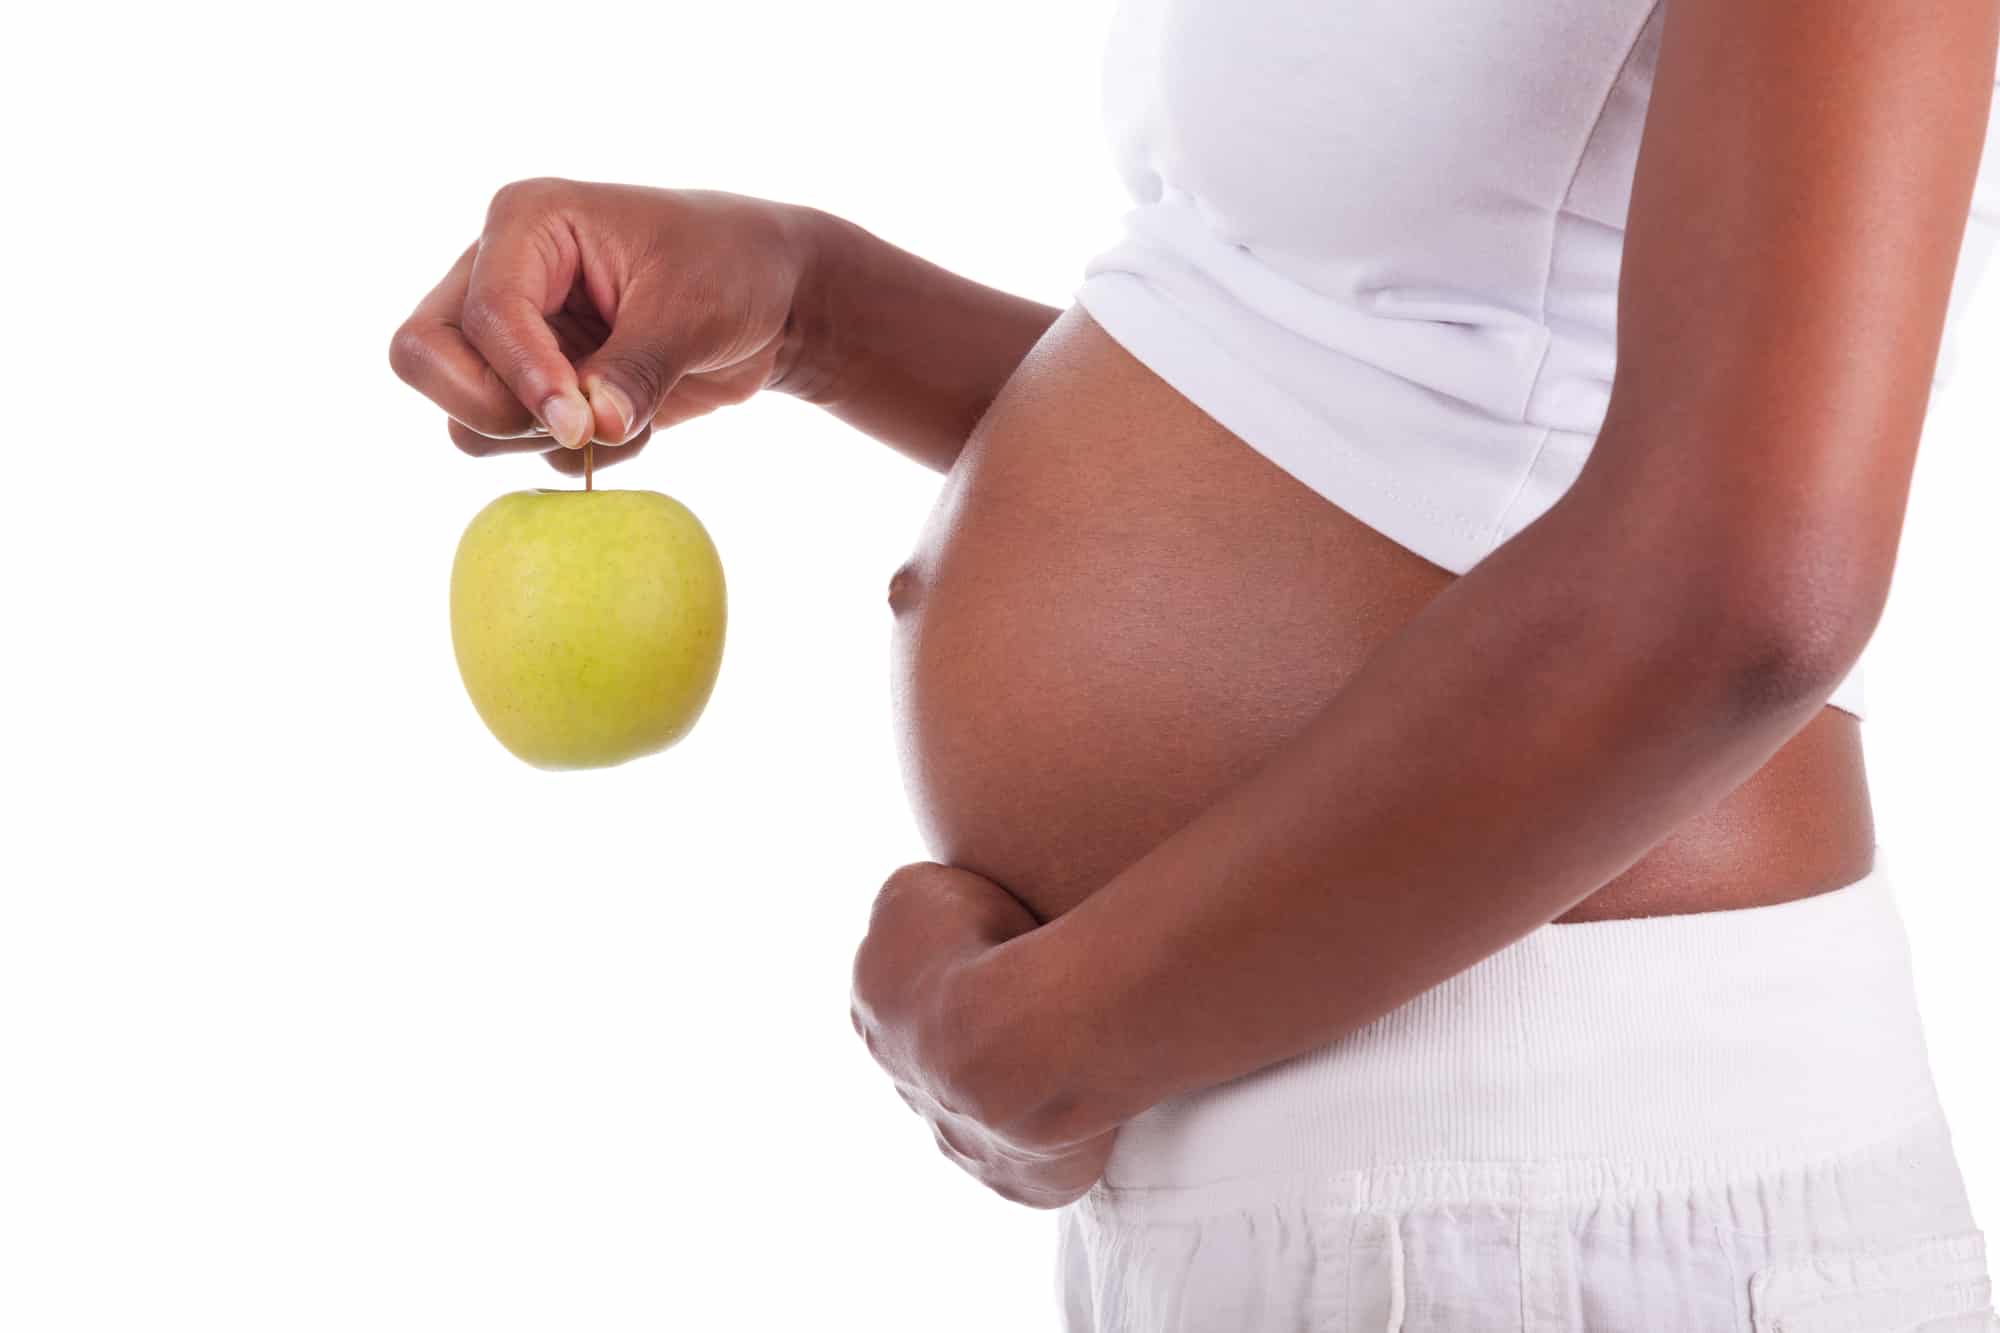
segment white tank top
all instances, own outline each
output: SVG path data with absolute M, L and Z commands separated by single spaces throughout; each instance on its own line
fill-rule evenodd
M 1435 564 L 1461 574 L 1547 509 L 1576 478 L 1604 418 L 1614 370 L 1617 283 L 1634 165 L 1655 68 L 1662 11 L 1659 0 L 1600 0 L 1521 7 L 1482 0 L 1123 0 L 1104 65 L 1104 105 L 1116 164 L 1134 202 L 1120 241 L 1089 263 L 1076 298 L 1116 341 L 1227 429 L 1342 509 Z M 1993 127 L 1957 277 L 1937 384 L 1956 360 L 1953 331 L 2000 233 L 2000 122 Z M 1859 716 L 1863 708 L 1860 662 L 1829 701 Z

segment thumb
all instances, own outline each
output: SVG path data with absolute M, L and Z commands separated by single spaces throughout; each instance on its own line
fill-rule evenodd
M 620 306 L 616 321 L 603 343 L 576 366 L 577 379 L 595 417 L 595 439 L 612 444 L 624 444 L 652 423 L 666 398 L 693 361 L 693 349 L 686 346 L 666 303 L 646 300 L 643 293 L 630 293 Z

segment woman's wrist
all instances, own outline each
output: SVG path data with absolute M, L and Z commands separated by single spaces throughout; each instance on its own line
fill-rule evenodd
M 974 282 L 897 248 L 852 222 L 810 207 L 773 204 L 782 258 L 796 276 L 780 349 L 765 386 L 812 403 L 931 467 L 945 471 L 1012 371 L 1061 312 Z
M 781 343 L 765 388 L 815 403 L 831 398 L 831 387 L 837 378 L 831 350 L 834 321 L 829 318 L 829 270 L 840 263 L 852 242 L 840 232 L 849 225 L 819 209 L 773 202 L 772 215 L 786 267 L 796 276 Z

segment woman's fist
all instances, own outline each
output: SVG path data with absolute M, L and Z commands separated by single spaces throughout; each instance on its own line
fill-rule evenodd
M 1005 1199 L 1039 1208 L 1058 1208 L 1082 1196 L 1103 1174 L 1117 1131 L 1072 1132 L 1076 1101 L 1060 1072 L 1067 1062 L 1056 1055 L 1074 1035 L 1053 1028 L 1042 1005 L 1064 979 L 1021 967 L 1020 956 L 1000 962 L 999 950 L 1024 944 L 1038 924 L 1026 907 L 1002 887 L 965 869 L 920 862 L 896 871 L 877 894 L 852 970 L 850 1021 L 905 1103 L 928 1123 L 940 1153 Z
M 396 332 L 389 352 L 395 372 L 448 413 L 453 441 L 470 454 L 538 449 L 563 471 L 580 471 L 580 446 L 593 439 L 601 444 L 599 467 L 637 451 L 653 430 L 747 398 L 770 383 L 782 369 L 791 304 L 810 254 L 803 212 L 782 205 L 734 195 L 538 179 L 507 185 L 493 197 L 482 233 Z

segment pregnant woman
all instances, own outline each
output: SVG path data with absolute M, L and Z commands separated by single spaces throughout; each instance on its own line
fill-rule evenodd
M 634 455 L 654 431 L 767 388 L 798 395 L 946 475 L 935 513 L 889 588 L 907 786 L 936 860 L 889 877 L 854 962 L 854 1024 L 948 1157 L 1011 1200 L 1058 1209 L 1060 1307 L 1070 1331 L 1991 1330 L 1985 1253 L 1931 1079 L 1900 920 L 1863 780 L 1861 656 L 1887 596 L 1918 438 L 1955 313 L 1993 243 L 2000 165 L 1979 174 L 1995 89 L 1995 0 L 1603 0 L 1518 6 L 1435 0 L 1132 0 L 1111 34 L 1105 104 L 1134 211 L 1063 312 L 959 279 L 819 211 L 726 195 L 535 180 L 502 189 L 474 243 L 393 340 L 396 370 L 442 407 L 466 452 L 542 451 L 565 472 Z

